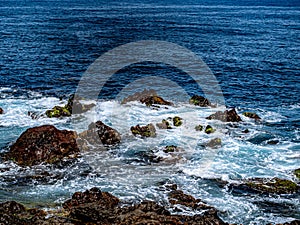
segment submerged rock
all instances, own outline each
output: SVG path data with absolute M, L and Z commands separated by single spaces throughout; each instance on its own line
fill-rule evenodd
M 244 112 L 243 115 L 249 118 L 255 119 L 256 120 L 260 120 L 261 119 L 256 113 L 250 112 Z
M 260 193 L 265 194 L 263 193 L 270 194 L 291 194 L 295 193 L 299 190 L 299 186 L 295 183 L 289 180 L 282 179 L 278 178 L 266 179 L 268 178 L 255 178 L 251 179 L 245 180 L 238 184 L 231 184 L 231 188 L 236 191 L 238 192 L 242 191 L 243 192 L 249 192 Z
M 79 149 L 76 142 L 76 132 L 72 131 L 63 130 L 59 130 L 51 125 L 46 125 L 27 129 L 17 140 L 11 147 L 7 157 L 13 160 L 19 165 L 26 166 L 30 166 L 42 163 L 53 163 L 57 162 L 66 157 L 79 153 Z
M 215 129 L 212 129 L 214 128 L 209 125 L 207 125 L 205 129 L 205 133 L 208 134 L 214 133 L 215 131 Z
M 161 123 L 157 123 L 156 126 L 160 129 L 172 129 L 171 124 L 170 126 L 170 122 L 165 119 L 163 119 Z
M 205 147 L 216 148 L 217 148 L 221 147 L 222 143 L 221 139 L 219 138 L 215 138 L 211 140 L 205 144 Z
M 211 120 L 219 120 L 225 122 L 238 122 L 242 121 L 240 117 L 237 113 L 235 109 L 230 109 L 232 110 L 227 110 L 223 112 L 219 111 L 213 114 L 206 118 L 206 119 Z
M 203 107 L 207 107 L 212 105 L 211 104 L 209 100 L 201 96 L 195 95 L 194 96 L 193 95 L 189 101 L 189 103 L 195 105 Z
M 132 126 L 131 129 L 132 134 L 136 136 L 137 135 L 141 136 L 142 137 L 155 137 L 156 135 L 156 130 L 153 124 L 149 123 L 151 124 L 149 124 L 145 126 L 135 125 L 137 126 Z
M 203 126 L 201 125 L 197 125 L 196 127 L 195 125 L 195 130 L 198 131 L 202 131 L 203 130 Z

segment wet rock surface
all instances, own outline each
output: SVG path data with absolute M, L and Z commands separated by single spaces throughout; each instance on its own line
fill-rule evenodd
M 69 157 L 75 154 L 79 153 L 79 149 L 77 145 L 76 140 L 77 134 L 73 131 L 63 130 L 59 130 L 55 127 L 51 125 L 46 125 L 27 129 L 17 140 L 11 147 L 6 157 L 12 160 L 19 165 L 24 166 L 30 166 L 42 163 L 54 163 L 59 161 L 65 157 Z
M 195 105 L 203 107 L 207 107 L 212 106 L 209 100 L 203 97 L 198 95 L 194 95 L 194 97 L 193 95 L 189 101 L 189 103 Z
M 158 105 L 166 105 L 171 106 L 174 104 L 170 102 L 163 99 L 162 97 L 158 96 L 150 96 L 140 99 L 140 102 L 144 104 L 149 107 L 149 106 Z
M 4 112 L 4 111 L 0 106 L 0 114 L 3 114 Z
M 151 124 L 149 124 L 145 126 L 135 125 L 137 126 L 132 126 L 131 129 L 130 129 L 133 135 L 143 137 L 155 137 L 156 135 L 156 130 L 153 124 L 149 123 Z
M 237 113 L 235 109 L 230 109 L 232 110 L 226 110 L 223 112 L 219 111 L 213 114 L 206 118 L 206 119 L 211 120 L 219 120 L 223 122 L 241 122 L 242 120 L 238 114 Z
M 261 119 L 256 113 L 250 112 L 245 112 L 242 114 L 246 117 L 251 118 L 256 120 L 260 120 Z

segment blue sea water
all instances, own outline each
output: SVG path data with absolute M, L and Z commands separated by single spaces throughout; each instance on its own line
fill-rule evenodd
M 236 195 L 217 186 L 211 181 L 216 178 L 227 180 L 256 177 L 278 177 L 294 180 L 292 170 L 300 167 L 300 19 L 300 5 L 298 1 L 217 1 L 126 1 L 22 1 L 0 1 L 0 106 L 5 112 L 0 118 L 0 147 L 3 152 L 26 128 L 46 124 L 54 124 L 58 127 L 83 131 L 91 121 L 101 120 L 121 131 L 124 142 L 117 148 L 106 152 L 93 152 L 81 161 L 65 168 L 41 167 L 23 169 L 10 162 L 1 162 L 0 167 L 0 200 L 14 199 L 29 203 L 34 200 L 46 208 L 45 201 L 54 202 L 58 205 L 75 191 L 82 190 L 95 186 L 111 192 L 127 201 L 150 199 L 164 203 L 166 196 L 157 188 L 157 183 L 167 180 L 175 182 L 185 191 L 204 200 L 219 209 L 224 220 L 231 223 L 257 224 L 278 223 L 300 218 L 299 196 L 260 196 Z M 211 122 L 221 130 L 210 136 L 191 132 L 196 123 L 208 124 L 205 119 L 212 111 L 192 106 L 178 99 L 176 94 L 167 93 L 176 106 L 157 111 L 147 108 L 136 102 L 122 105 L 115 98 L 116 90 L 120 91 L 133 76 L 163 76 L 170 79 L 179 77 L 183 72 L 171 66 L 146 62 L 129 66 L 117 72 L 115 79 L 107 83 L 95 111 L 86 113 L 83 118 L 47 119 L 32 120 L 27 114 L 28 110 L 40 113 L 56 105 L 64 104 L 69 94 L 75 92 L 80 79 L 91 64 L 104 53 L 121 45 L 142 40 L 157 40 L 175 43 L 192 51 L 207 64 L 220 84 L 227 107 L 236 107 L 239 113 L 250 110 L 260 114 L 263 122 L 257 123 L 242 116 L 243 122 L 237 130 L 216 122 Z M 172 164 L 150 165 L 135 162 L 135 152 L 156 149 L 175 143 L 185 149 L 184 160 Z M 128 130 L 132 125 L 158 122 L 162 119 L 179 114 L 185 121 L 183 127 L 166 132 L 159 130 L 157 139 L 142 140 L 133 138 Z M 206 152 L 198 147 L 199 142 L 205 142 L 213 137 L 221 137 L 223 144 L 214 157 L 209 169 L 202 167 Z M 24 177 L 46 170 L 55 175 L 48 183 L 28 182 Z M 188 81 L 184 79 L 178 81 L 179 85 L 195 94 L 203 94 Z M 267 144 L 270 139 L 279 143 L 275 145 Z M 244 129 L 250 129 L 250 134 L 241 134 Z M 135 90 L 144 89 L 142 85 Z

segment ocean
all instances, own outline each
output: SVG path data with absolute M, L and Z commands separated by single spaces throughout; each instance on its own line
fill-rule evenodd
M 100 120 L 118 130 L 122 135 L 122 144 L 105 151 L 94 149 L 75 162 L 61 167 L 42 165 L 31 168 L 22 168 L 9 161 L 0 161 L 0 201 L 13 200 L 45 208 L 56 208 L 76 191 L 82 191 L 95 186 L 112 193 L 125 201 L 132 202 L 148 199 L 165 204 L 167 197 L 158 185 L 164 182 L 176 183 L 181 189 L 217 208 L 223 220 L 230 223 L 254 224 L 281 223 L 300 218 L 300 205 L 299 196 L 263 196 L 244 193 L 234 193 L 217 185 L 216 180 L 232 181 L 257 177 L 277 177 L 295 181 L 292 171 L 300 167 L 300 6 L 299 1 L 206 1 L 202 0 L 178 1 L 81 1 L 21 1 L 0 1 L 0 106 L 5 112 L 0 118 L 0 151 L 4 152 L 27 128 L 50 123 L 61 129 L 71 129 L 80 132 L 86 129 L 90 122 Z M 187 96 L 207 94 L 186 73 L 172 65 L 162 63 L 162 59 L 135 63 L 119 69 L 105 84 L 97 98 L 89 101 L 97 104 L 94 110 L 75 116 L 60 119 L 52 118 L 41 118 L 34 121 L 27 112 L 42 113 L 56 105 L 64 105 L 69 95 L 76 92 L 82 78 L 93 63 L 107 52 L 129 43 L 135 43 L 143 40 L 150 40 L 154 43 L 162 41 L 180 46 L 198 56 L 210 70 L 222 93 L 223 102 L 228 108 L 235 107 L 238 113 L 249 111 L 257 113 L 262 119 L 260 123 L 242 116 L 243 122 L 236 126 L 204 119 L 217 109 L 202 108 L 188 104 Z M 157 138 L 140 139 L 132 136 L 129 127 L 140 124 L 156 123 L 167 117 L 181 116 L 184 122 L 182 127 L 165 131 L 157 129 Z M 174 106 L 154 110 L 138 102 L 121 104 L 122 98 L 126 97 L 126 89 L 133 93 L 145 89 L 154 89 L 168 100 L 174 102 Z M 182 160 L 165 163 L 150 163 L 138 154 L 152 149 L 161 155 L 160 148 L 167 145 L 175 145 L 183 147 Z M 222 147 L 216 150 L 203 149 L 200 145 L 215 137 L 222 138 Z M 210 135 L 195 132 L 194 127 L 199 124 L 216 126 L 217 131 Z M 27 178 L 46 171 L 51 175 L 46 181 Z M 194 67 L 188 62 L 183 62 L 183 66 Z M 183 211 L 188 214 L 197 213 L 193 211 Z M 242 133 L 246 129 L 250 131 L 246 134 Z M 198 84 L 206 81 L 199 79 Z

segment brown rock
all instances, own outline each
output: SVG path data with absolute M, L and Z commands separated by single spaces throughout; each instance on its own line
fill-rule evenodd
M 203 107 L 207 107 L 212 105 L 211 104 L 209 100 L 201 96 L 195 95 L 194 96 L 193 95 L 189 101 L 189 103 L 195 105 Z
M 38 127 L 30 128 L 25 131 L 10 148 L 10 151 L 7 156 L 11 159 L 15 161 L 18 165 L 25 166 L 30 166 L 42 163 L 54 163 L 59 161 L 65 157 L 78 153 L 79 149 L 76 142 L 76 132 L 72 131 L 63 130 L 59 130 L 51 125 L 45 125 Z
M 4 112 L 4 111 L 0 106 L 0 114 L 3 114 Z
M 167 101 L 162 98 L 163 97 L 157 96 L 150 96 L 148 97 L 143 98 L 139 101 L 142 103 L 148 105 L 146 106 L 159 105 L 173 105 L 173 103 Z
M 206 119 L 213 120 L 219 120 L 225 122 L 238 122 L 242 121 L 240 117 L 237 113 L 235 109 L 230 109 L 232 110 L 227 110 L 223 112 L 219 111 L 213 114 L 206 118 Z
M 145 126 L 138 126 L 140 125 L 133 126 L 131 127 L 131 131 L 134 136 L 138 135 L 142 137 L 155 137 L 156 135 L 156 130 L 153 124 L 149 124 Z

